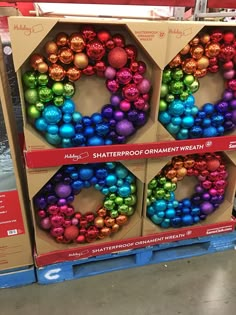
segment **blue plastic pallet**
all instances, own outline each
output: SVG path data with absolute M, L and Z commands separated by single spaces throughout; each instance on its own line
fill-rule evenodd
M 50 284 L 63 281 L 81 278 L 124 269 L 165 262 L 180 259 L 209 254 L 231 249 L 236 249 L 236 231 L 226 234 L 222 234 L 185 240 L 169 243 L 161 244 L 154 246 L 106 255 L 93 257 L 85 259 L 61 263 L 49 265 L 42 267 L 36 268 L 36 273 L 39 284 Z
M 37 281 L 36 280 L 35 270 L 34 266 L 26 266 L 28 267 L 24 267 L 17 269 L 5 270 L 0 272 L 0 288 L 7 288 L 18 287 L 28 285 L 33 283 Z

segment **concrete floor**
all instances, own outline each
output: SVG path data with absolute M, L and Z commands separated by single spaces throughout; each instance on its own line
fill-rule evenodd
M 21 288 L 1 290 L 0 295 L 0 315 L 116 315 L 212 315 L 230 315 L 236 313 L 236 254 L 234 250 L 222 253 L 194 258 L 190 260 L 181 260 L 164 264 L 156 265 L 110 273 L 94 277 L 87 278 L 46 286 L 33 285 Z

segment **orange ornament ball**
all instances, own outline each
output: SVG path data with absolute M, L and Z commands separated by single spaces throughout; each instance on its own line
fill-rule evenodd
M 66 240 L 70 240 L 70 241 L 74 240 L 78 237 L 79 233 L 79 228 L 77 226 L 73 225 L 70 226 L 65 228 L 64 234 L 64 238 L 65 236 Z
M 43 62 L 44 62 L 44 60 L 43 56 L 42 56 L 38 54 L 35 54 L 31 55 L 30 59 L 30 63 L 31 67 L 35 70 L 37 70 L 39 64 Z
M 189 53 L 190 49 L 190 45 L 188 43 L 180 52 L 181 55 L 185 55 Z
M 104 227 L 104 221 L 103 217 L 99 216 L 97 217 L 96 217 L 94 221 L 94 224 L 97 228 L 101 228 L 100 229 Z
M 58 46 L 62 47 L 67 45 L 68 41 L 68 35 L 62 32 L 60 33 L 56 36 L 56 42 L 57 46 Z
M 210 61 L 209 63 L 209 58 L 208 58 L 205 56 L 201 57 L 197 62 L 197 68 L 201 70 L 204 69 L 206 69 L 209 65 Z
M 181 55 L 179 54 L 175 56 L 169 64 L 170 69 L 171 68 L 175 68 L 181 65 L 182 62 Z
M 115 48 L 111 50 L 108 54 L 108 61 L 111 67 L 112 66 L 114 68 L 119 69 L 125 66 L 127 62 L 128 58 L 127 54 L 125 50 L 126 49 L 124 49 L 120 47 L 115 47 Z
M 195 73 L 195 72 L 197 68 L 197 64 L 196 60 L 193 59 L 193 58 L 189 58 L 187 59 L 182 63 L 182 67 L 183 71 L 187 74 L 191 74 Z
M 207 162 L 207 170 L 212 172 L 217 170 L 219 168 L 220 164 L 219 160 L 217 159 L 212 159 L 208 161 Z
M 194 59 L 199 59 L 203 56 L 204 52 L 204 49 L 202 45 L 198 45 L 191 47 L 190 51 L 191 55 Z

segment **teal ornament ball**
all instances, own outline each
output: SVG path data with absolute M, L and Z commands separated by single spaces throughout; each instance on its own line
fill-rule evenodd
M 61 110 L 54 105 L 50 105 L 46 107 L 45 108 L 42 113 L 42 115 L 45 120 L 48 124 L 56 124 L 61 120 L 62 116 Z
M 61 137 L 66 138 L 70 138 L 74 136 L 75 134 L 75 130 L 73 125 L 68 123 L 61 125 L 59 129 L 59 133 Z
M 63 117 L 63 121 L 66 123 L 70 123 L 72 120 L 72 115 L 68 114 L 64 114 Z
M 167 112 L 161 112 L 159 115 L 159 120 L 162 124 L 166 125 L 166 124 L 170 123 L 171 119 L 171 115 Z
M 47 128 L 47 132 L 50 134 L 54 134 L 52 135 L 58 134 L 59 128 L 56 124 L 51 124 L 53 125 L 48 125 Z
M 54 145 L 58 145 L 60 144 L 62 139 L 61 138 L 58 134 L 53 134 L 55 135 L 48 133 L 45 134 L 46 139 L 50 144 Z
M 131 189 L 130 185 L 126 184 L 124 184 L 124 185 L 118 188 L 118 195 L 123 198 L 124 198 L 128 197 L 131 193 Z
M 154 208 L 156 212 L 158 212 L 166 210 L 167 206 L 167 204 L 165 200 L 158 200 L 154 202 L 153 205 Z
M 182 118 L 182 124 L 181 124 L 183 128 L 189 128 L 193 126 L 194 124 L 194 120 L 193 116 L 186 116 Z
M 48 126 L 48 125 L 45 119 L 41 117 L 35 120 L 35 125 L 36 129 L 42 132 L 47 130 Z
M 161 218 L 155 214 L 152 216 L 151 215 L 151 220 L 154 224 L 158 225 L 162 223 L 163 219 L 164 218 Z
M 179 132 L 180 128 L 180 126 L 176 125 L 172 124 L 174 123 L 169 123 L 166 127 L 167 130 L 172 134 L 177 134 Z
M 117 182 L 117 178 L 114 174 L 110 174 L 106 177 L 105 181 L 106 185 L 111 186 L 115 185 Z
M 82 117 L 83 117 L 81 113 L 77 112 L 75 112 L 72 114 L 72 118 L 74 122 L 78 123 L 82 121 Z
M 115 171 L 116 174 L 119 179 L 125 179 L 128 175 L 128 171 L 125 167 L 119 166 L 118 166 Z
M 170 102 L 169 108 L 169 110 L 168 108 L 170 114 L 174 116 L 179 116 L 183 114 L 185 109 L 184 103 L 183 102 L 179 100 L 176 100 L 171 103 Z

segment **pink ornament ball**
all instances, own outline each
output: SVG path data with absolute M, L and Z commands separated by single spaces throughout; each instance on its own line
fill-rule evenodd
M 225 72 L 224 73 L 223 75 L 226 80 L 230 80 L 234 78 L 235 74 L 235 70 L 231 69 L 233 70 L 229 70 Z
M 137 87 L 141 94 L 144 94 L 148 93 L 151 87 L 150 81 L 144 78 L 137 86 Z
M 60 215 L 55 215 L 51 217 L 51 225 L 54 227 L 59 227 L 63 225 L 64 223 L 64 217 Z
M 139 97 L 134 103 L 135 108 L 139 110 L 143 110 L 144 107 L 146 103 L 144 99 L 141 97 Z
M 62 236 L 64 232 L 64 228 L 62 227 L 55 227 L 53 228 L 52 228 L 50 232 L 53 237 L 55 237 Z
M 120 109 L 120 110 L 125 112 L 129 111 L 131 107 L 131 103 L 130 102 L 126 100 L 122 100 L 119 105 Z
M 121 69 L 117 72 L 116 77 L 119 83 L 125 85 L 131 82 L 132 78 L 132 74 L 129 68 L 123 68 Z
M 133 126 L 132 122 L 131 122 L 126 119 L 119 121 L 116 126 L 116 131 L 118 135 L 123 136 L 129 136 L 133 134 L 135 130 L 134 126 Z
M 137 100 L 138 96 L 139 98 L 140 93 L 136 85 L 134 84 L 129 84 L 125 86 L 122 91 L 124 98 L 129 101 L 133 101 Z
M 108 66 L 106 69 L 104 74 L 105 78 L 111 80 L 115 78 L 116 74 L 116 70 L 112 67 Z
M 46 230 L 49 230 L 51 228 L 51 224 L 50 219 L 49 217 L 44 217 L 46 218 L 43 218 L 40 222 L 41 227 Z

